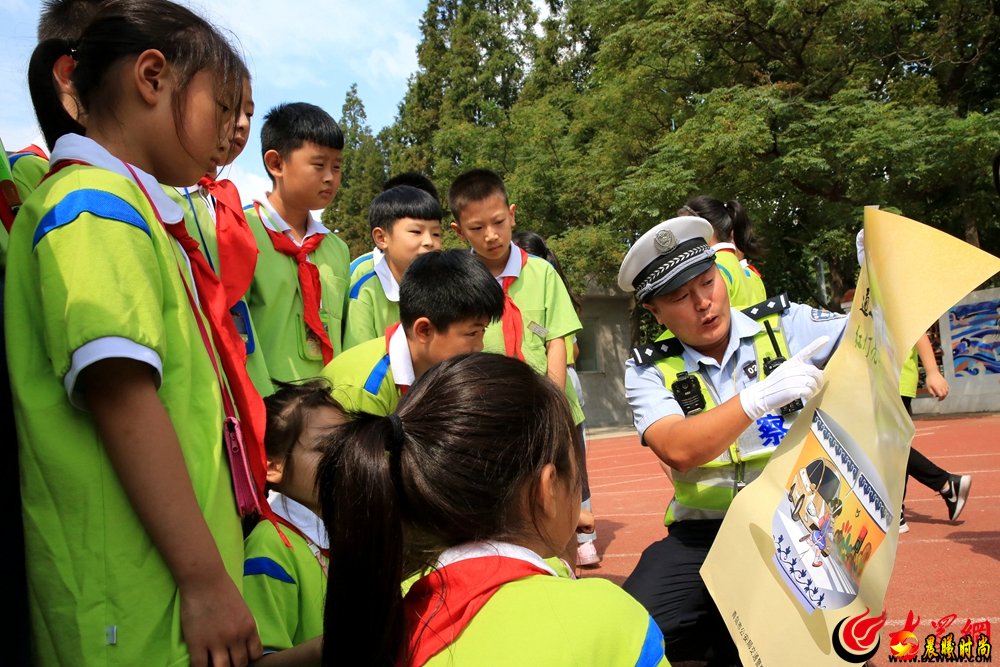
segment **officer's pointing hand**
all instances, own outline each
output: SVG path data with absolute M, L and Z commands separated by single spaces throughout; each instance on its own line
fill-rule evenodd
M 810 363 L 809 359 L 828 342 L 829 338 L 823 335 L 804 348 L 789 360 L 783 363 L 764 380 L 740 392 L 739 397 L 744 411 L 751 420 L 755 420 L 797 399 L 806 402 L 820 390 L 823 384 L 823 372 Z

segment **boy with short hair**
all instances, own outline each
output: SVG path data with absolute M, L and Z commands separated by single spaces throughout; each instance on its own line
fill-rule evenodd
M 431 180 L 420 172 L 402 172 L 391 177 L 383 183 L 382 190 L 383 192 L 400 185 L 408 185 L 424 191 L 431 195 L 434 199 L 440 203 L 439 193 Z M 382 261 L 382 253 L 377 247 L 370 251 L 352 260 L 350 267 L 350 280 L 352 287 L 363 276 L 370 272 L 376 264 Z
M 325 365 L 342 350 L 342 329 L 348 289 L 349 252 L 346 244 L 314 217 L 312 211 L 325 208 L 340 189 L 343 134 L 334 119 L 319 107 L 306 103 L 280 104 L 266 114 L 261 134 L 263 160 L 274 188 L 245 209 L 248 223 L 253 231 L 260 252 L 247 300 L 271 378 L 285 382 L 317 376 Z
M 410 264 L 400 285 L 400 323 L 389 328 L 384 336 L 370 340 L 346 351 L 325 367 L 322 374 L 333 385 L 333 396 L 346 410 L 386 416 L 394 411 L 401 397 L 412 383 L 434 364 L 460 354 L 483 350 L 483 334 L 491 322 L 500 320 L 504 307 L 504 293 L 483 265 L 466 252 L 458 250 L 421 254 Z
M 374 264 L 372 269 L 352 282 L 348 303 L 344 339 L 345 349 L 383 335 L 387 327 L 399 321 L 399 287 L 403 275 L 416 256 L 441 249 L 441 219 L 443 215 L 439 202 L 426 192 L 408 185 L 400 185 L 381 192 L 372 202 L 369 208 L 371 234 L 377 249 L 383 254 L 383 261 Z
M 559 387 L 565 390 L 567 355 L 565 338 L 579 331 L 582 327 L 563 282 L 553 267 L 545 260 L 532 256 L 512 243 L 516 206 L 509 203 L 505 185 L 498 175 L 486 169 L 474 169 L 464 173 L 455 180 L 449 191 L 449 205 L 455 219 L 451 226 L 472 248 L 476 256 L 503 287 L 506 305 L 501 325 L 489 326 L 484 341 L 484 349 L 522 359 L 540 373 L 546 374 Z

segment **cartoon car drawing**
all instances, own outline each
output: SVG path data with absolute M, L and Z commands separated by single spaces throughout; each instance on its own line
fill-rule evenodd
M 842 502 L 839 497 L 841 482 L 840 477 L 825 459 L 815 459 L 800 470 L 794 478 L 788 493 L 788 499 L 792 505 L 791 517 L 798 520 L 810 531 L 818 530 L 821 519 L 829 509 L 831 519 L 835 519 L 842 511 Z

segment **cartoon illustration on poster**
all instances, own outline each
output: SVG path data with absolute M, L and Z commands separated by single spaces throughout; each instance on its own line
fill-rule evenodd
M 991 300 L 955 306 L 948 313 L 951 330 L 954 371 L 957 377 L 1000 373 L 1000 300 Z
M 774 564 L 783 575 L 782 580 L 805 610 L 810 613 L 817 609 L 837 609 L 848 605 L 856 598 L 866 564 L 882 543 L 894 517 L 885 500 L 889 494 L 862 450 L 839 424 L 821 410 L 817 410 L 786 486 L 786 495 L 779 504 L 773 520 Z

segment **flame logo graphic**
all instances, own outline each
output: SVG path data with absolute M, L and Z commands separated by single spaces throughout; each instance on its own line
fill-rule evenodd
M 870 609 L 866 608 L 865 612 L 853 618 L 848 617 L 841 620 L 834 629 L 832 637 L 834 647 L 838 655 L 847 662 L 856 663 L 863 663 L 875 655 L 880 644 L 879 631 L 886 623 L 886 611 L 877 617 L 868 618 Z
M 915 659 L 919 651 L 920 642 L 916 636 L 912 631 L 919 625 L 919 617 L 914 618 L 912 610 L 910 610 L 906 622 L 903 629 L 897 632 L 890 634 L 889 641 L 890 654 L 897 659 L 906 661 L 910 661 Z

